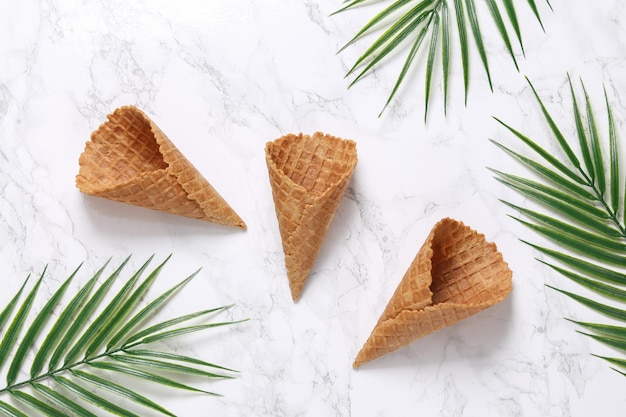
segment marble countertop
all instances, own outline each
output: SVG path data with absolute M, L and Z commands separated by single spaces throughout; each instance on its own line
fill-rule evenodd
M 468 105 L 464 106 L 460 63 L 452 61 L 448 113 L 444 118 L 441 102 L 441 79 L 435 79 L 435 94 L 427 123 L 423 119 L 423 75 L 420 71 L 379 119 L 378 114 L 395 80 L 395 71 L 385 67 L 348 90 L 344 75 L 366 43 L 360 43 L 338 55 L 336 51 L 363 25 L 376 6 L 331 16 L 341 3 L 333 0 L 89 1 L 40 1 L 0 2 L 0 262 L 3 306 L 29 272 L 37 273 L 49 265 L 43 292 L 50 292 L 83 260 L 82 282 L 109 257 L 117 264 L 133 253 L 128 272 L 154 253 L 157 261 L 174 254 L 154 287 L 163 290 L 202 266 L 200 274 L 167 308 L 172 314 L 234 303 L 228 317 L 250 321 L 182 341 L 173 348 L 242 371 L 237 379 L 207 383 L 221 398 L 177 392 L 160 400 L 181 416 L 544 416 L 619 416 L 626 408 L 623 377 L 589 354 L 606 352 L 606 348 L 581 335 L 563 317 L 585 317 L 588 311 L 545 287 L 545 283 L 567 287 L 562 278 L 535 260 L 538 254 L 518 240 L 531 232 L 507 216 L 512 213 L 498 199 L 524 204 L 524 199 L 495 181 L 486 167 L 517 169 L 488 139 L 515 141 L 491 116 L 496 116 L 549 146 L 548 131 L 523 75 L 528 76 L 560 123 L 571 128 L 566 72 L 584 79 L 590 92 L 600 92 L 605 84 L 620 129 L 625 124 L 626 6 L 619 0 L 594 2 L 552 0 L 553 12 L 539 0 L 545 34 L 521 0 L 520 10 L 526 54 L 517 73 L 490 20 L 483 25 L 491 61 L 494 91 L 490 92 L 477 55 L 473 57 Z M 463 221 L 496 243 L 513 271 L 513 291 L 504 302 L 354 371 L 350 364 L 432 226 L 447 215 Z M 148 114 L 249 225 L 246 232 L 86 196 L 76 189 L 74 180 L 85 141 L 116 107 L 133 103 Z M 288 133 L 321 131 L 356 141 L 359 161 L 299 303 L 291 301 L 264 154 L 265 143 Z

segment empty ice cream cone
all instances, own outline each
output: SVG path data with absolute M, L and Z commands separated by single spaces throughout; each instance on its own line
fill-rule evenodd
M 134 205 L 188 217 L 246 229 L 245 223 L 147 115 L 134 106 L 126 106 L 117 109 L 108 116 L 108 120 L 92 133 L 91 137 L 79 159 L 80 169 L 76 179 L 76 186 L 84 193 Z
M 356 146 L 355 142 L 316 132 L 311 136 L 302 134 L 296 135 L 290 134 L 266 144 L 266 159 L 283 247 L 288 278 L 293 300 L 297 301 L 301 295 L 305 283 L 336 211 L 347 187 L 357 161 Z
M 354 368 L 400 348 L 424 336 L 460 321 L 505 299 L 512 287 L 511 280 L 512 273 L 494 243 L 486 242 L 484 237 L 461 222 L 446 217 L 435 225 L 398 286 L 368 339 L 358 354 L 353 364 Z

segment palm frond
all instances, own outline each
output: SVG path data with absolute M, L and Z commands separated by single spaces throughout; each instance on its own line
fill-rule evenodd
M 182 315 L 151 325 L 148 320 L 196 275 L 197 271 L 166 291 L 143 308 L 139 307 L 148 290 L 170 258 L 166 259 L 144 278 L 143 274 L 151 262 L 152 256 L 137 270 L 105 304 L 107 293 L 128 262 L 128 257 L 101 284 L 97 282 L 104 273 L 109 261 L 85 283 L 49 327 L 48 334 L 43 334 L 54 310 L 62 308 L 61 301 L 65 292 L 79 271 L 80 266 L 64 281 L 33 318 L 30 313 L 45 275 L 44 271 L 25 297 L 21 300 L 28 278 L 0 315 L 0 329 L 8 325 L 0 343 L 0 372 L 7 365 L 6 386 L 0 389 L 0 414 L 17 417 L 32 416 L 101 415 L 92 411 L 94 406 L 110 414 L 124 416 L 136 416 L 107 398 L 116 397 L 168 416 L 175 416 L 172 412 L 137 390 L 147 381 L 174 389 L 213 395 L 219 395 L 211 391 L 182 382 L 181 378 L 230 379 L 237 375 L 235 370 L 196 358 L 156 349 L 146 349 L 142 346 L 211 328 L 239 323 L 240 321 L 207 322 L 182 326 L 181 324 L 205 319 L 232 307 L 225 306 Z M 129 386 L 129 382 L 112 382 L 111 374 L 122 374 L 128 377 L 124 381 L 138 380 L 137 388 Z M 35 354 L 29 365 L 27 353 L 31 351 Z M 29 375 L 20 381 L 20 375 Z
M 585 86 L 581 79 L 582 100 L 575 92 L 574 86 L 568 74 L 568 85 L 572 101 L 572 122 L 576 138 L 567 140 L 529 80 L 529 85 L 538 103 L 550 134 L 560 149 L 561 155 L 554 155 L 526 136 L 498 120 L 501 124 L 527 147 L 534 157 L 527 157 L 496 141 L 492 142 L 535 174 L 540 180 L 533 180 L 491 169 L 498 181 L 537 203 L 550 213 L 530 209 L 505 201 L 501 201 L 525 218 L 511 216 L 531 230 L 558 245 L 559 250 L 521 240 L 556 263 L 539 259 L 545 265 L 582 288 L 596 294 L 593 298 L 552 286 L 548 287 L 594 311 L 620 322 L 626 322 L 626 179 L 620 172 L 620 150 L 625 148 L 620 143 L 606 90 L 604 90 L 608 139 L 601 137 L 596 114 Z M 567 319 L 585 330 L 580 333 L 609 346 L 626 351 L 626 327 Z M 600 357 L 617 366 L 624 367 L 625 359 Z M 577 153 L 569 143 L 577 143 Z M 604 156 L 608 154 L 608 163 Z
M 470 74 L 470 48 L 475 47 L 485 72 L 489 86 L 493 92 L 492 77 L 480 19 L 474 0 L 394 0 L 363 25 L 351 39 L 338 50 L 339 54 L 372 33 L 380 30 L 384 30 L 357 59 L 347 72 L 345 77 L 354 76 L 348 87 L 349 88 L 380 66 L 386 63 L 385 59 L 397 52 L 407 51 L 405 61 L 401 68 L 396 81 L 379 115 L 379 118 L 396 96 L 411 70 L 419 64 L 418 56 L 423 46 L 422 39 L 427 38 L 431 40 L 426 47 L 424 106 L 424 118 L 426 122 L 431 98 L 435 58 L 437 54 L 441 53 L 444 114 L 447 107 L 449 77 L 451 28 L 449 8 L 452 8 L 458 35 L 458 51 L 462 68 L 465 105 L 468 99 Z M 525 54 L 522 38 L 521 27 L 513 0 L 487 0 L 487 6 L 494 24 L 517 70 L 519 69 L 514 45 L 510 38 L 517 38 L 520 53 Z M 364 7 L 365 0 L 353 0 L 346 3 L 332 15 L 360 7 Z M 534 0 L 526 1 L 543 30 L 539 9 Z M 377 3 L 383 0 L 373 0 L 366 3 Z

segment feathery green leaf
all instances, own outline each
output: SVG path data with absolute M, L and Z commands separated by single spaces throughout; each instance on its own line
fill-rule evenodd
M 124 347 L 137 344 L 137 341 L 150 336 L 163 330 L 181 323 L 213 313 L 219 312 L 227 309 L 233 306 L 221 306 L 223 307 L 214 308 L 188 314 L 161 322 L 142 330 L 134 334 L 127 339 L 124 344 Z
M 581 334 L 587 336 L 607 345 L 621 350 L 626 352 L 626 340 L 613 338 L 613 337 L 602 336 L 579 331 L 577 332 Z
M 70 316 L 76 314 L 69 328 L 57 346 L 51 357 L 49 364 L 49 369 L 54 369 L 57 365 L 64 354 L 74 346 L 75 340 L 78 334 L 93 312 L 100 303 L 103 298 L 131 257 L 127 257 L 123 262 L 105 281 L 96 291 L 86 304 L 79 309 L 76 305 L 76 311 L 71 311 Z
M 96 273 L 81 289 L 74 297 L 59 316 L 37 352 L 33 361 L 30 372 L 31 377 L 38 375 L 43 368 L 45 362 L 75 318 L 75 313 L 88 295 L 109 262 L 108 260 L 103 267 L 99 269 Z M 52 365 L 49 369 L 53 369 Z
M 173 388 L 211 395 L 217 395 L 217 394 L 190 386 L 160 375 L 129 366 L 123 366 L 116 363 L 104 362 L 91 362 L 90 366 L 103 370 L 111 371 L 135 377 L 152 382 L 167 386 Z
M 348 75 L 352 74 L 363 63 L 369 59 L 369 61 L 361 71 L 347 87 L 350 88 L 368 73 L 371 69 L 388 55 L 412 33 L 425 21 L 429 14 L 428 10 L 425 11 L 421 8 L 416 7 L 411 13 L 407 13 L 405 17 L 392 26 L 375 41 L 372 45 L 357 61 L 352 68 L 348 71 Z M 407 74 L 404 70 L 400 75 Z M 407 61 L 412 61 L 410 55 Z M 402 77 L 398 82 L 402 82 Z
M 621 367 L 626 368 L 626 360 L 618 358 L 614 358 L 596 355 L 592 355 L 602 359 L 603 359 L 613 364 Z
M 106 374 L 119 373 L 136 377 L 172 388 L 212 395 L 219 395 L 201 388 L 188 385 L 167 375 L 176 373 L 179 378 L 191 376 L 214 379 L 233 379 L 228 368 L 181 354 L 142 349 L 132 347 L 209 329 L 236 323 L 241 321 L 205 323 L 184 327 L 176 326 L 193 319 L 203 319 L 210 314 L 231 308 L 227 306 L 187 314 L 152 325 L 144 322 L 175 293 L 195 276 L 196 272 L 162 294 L 142 309 L 138 306 L 169 258 L 169 256 L 145 278 L 139 279 L 152 257 L 138 269 L 116 294 L 106 297 L 106 293 L 129 260 L 128 258 L 90 295 L 98 279 L 104 271 L 104 266 L 83 285 L 51 327 L 50 332 L 61 333 L 57 335 L 44 335 L 42 346 L 37 350 L 36 341 L 40 337 L 47 319 L 59 304 L 70 283 L 77 273 L 78 268 L 63 282 L 34 317 L 30 319 L 29 312 L 44 277 L 45 271 L 27 295 L 13 318 L 0 346 L 5 352 L 5 359 L 12 357 L 7 375 L 7 386 L 0 389 L 0 414 L 21 417 L 28 415 L 2 400 L 1 396 L 9 396 L 22 403 L 36 415 L 55 416 L 77 415 L 90 417 L 96 415 L 85 406 L 95 405 L 112 414 L 133 417 L 138 416 L 100 395 L 98 391 L 108 391 L 109 396 L 127 399 L 168 416 L 175 415 L 161 405 L 146 397 L 134 388 L 112 381 Z M 31 347 L 36 352 L 31 369 L 30 377 L 21 381 L 17 380 L 28 360 L 27 353 Z M 98 369 L 103 374 L 95 375 L 84 370 L 88 366 Z M 69 359 L 61 366 L 57 364 L 64 354 Z M 47 371 L 43 371 L 43 365 L 50 356 L 50 365 Z M 131 334 L 141 324 L 148 324 L 146 328 Z M 20 290 L 12 303 L 18 305 Z M 138 337 L 130 345 L 124 340 Z M 76 359 L 83 350 L 86 355 L 80 360 Z M 88 323 L 87 329 L 80 335 L 80 330 Z M 57 387 L 49 386 L 50 381 L 56 382 Z M 11 307 L 2 311 L 12 311 Z M 23 336 L 21 329 L 26 328 Z M 101 352 L 102 345 L 107 347 Z
M 626 303 L 626 290 L 592 279 L 587 278 L 572 271 L 570 271 L 547 262 L 540 260 L 543 263 L 571 280 L 588 289 L 604 296 Z
M 206 371 L 198 368 L 160 360 L 138 356 L 132 356 L 116 354 L 117 355 L 110 355 L 113 360 L 129 365 L 142 366 L 144 367 L 165 370 L 171 372 L 176 372 L 189 375 L 196 375 L 211 378 L 216 378 L 231 379 L 231 376 Z
M 353 0 L 351 1 L 344 1 L 344 3 L 349 3 L 344 6 L 338 10 L 330 14 L 332 16 L 359 5 L 360 4 L 371 0 Z
M 545 204 L 553 213 L 549 215 L 502 201 L 508 206 L 531 218 L 535 223 L 515 218 L 538 234 L 550 239 L 558 246 L 559 250 L 544 247 L 521 240 L 538 251 L 558 261 L 563 267 L 540 259 L 538 260 L 573 282 L 605 298 L 598 300 L 588 298 L 574 292 L 548 286 L 589 308 L 614 319 L 626 321 L 626 275 L 623 270 L 626 263 L 626 180 L 620 177 L 620 152 L 625 148 L 620 145 L 606 89 L 604 95 L 608 129 L 608 164 L 604 161 L 603 146 L 590 97 L 582 80 L 580 84 L 584 99 L 584 111 L 581 107 L 568 73 L 567 79 L 572 101 L 572 119 L 582 160 L 582 165 L 529 80 L 530 85 L 552 134 L 559 144 L 562 155 L 553 155 L 535 142 L 509 127 L 511 132 L 558 170 L 560 174 L 548 169 L 534 159 L 526 158 L 494 141 L 497 146 L 541 176 L 541 182 L 534 181 L 493 170 L 499 181 L 527 196 Z M 596 333 L 581 333 L 600 342 L 626 351 L 626 327 L 569 320 Z M 560 186 L 561 191 L 542 183 L 546 181 Z M 613 358 L 613 363 L 622 366 L 626 361 Z M 618 302 L 620 306 L 607 304 L 608 299 Z M 574 165 L 576 172 L 568 169 L 566 164 Z
M 520 219 L 516 219 L 521 223 L 538 233 L 554 240 L 562 246 L 570 249 L 581 254 L 584 254 L 588 257 L 600 262 L 604 262 L 620 266 L 626 264 L 626 257 L 615 252 L 592 245 L 568 234 L 560 232 L 550 227 L 542 226 L 524 221 Z
M 578 257 L 571 256 L 558 251 L 535 245 L 521 239 L 521 241 L 541 252 L 546 254 L 572 268 L 588 275 L 608 282 L 612 282 L 621 285 L 626 285 L 626 274 L 606 268 L 597 264 L 586 261 Z
M 617 136 L 614 118 L 613 117 L 611 107 L 608 100 L 606 89 L 604 89 L 604 92 L 606 107 L 609 130 L 609 144 L 610 166 L 610 206 L 614 216 L 617 217 L 619 209 L 620 197 L 620 179 L 619 170 L 620 162 L 617 141 Z
M 564 192 L 556 188 L 542 184 L 542 183 L 492 169 L 492 172 L 496 173 L 506 184 L 517 189 L 521 192 L 538 199 L 542 197 L 549 197 L 558 204 L 563 203 L 601 220 L 609 219 L 610 217 L 606 212 L 590 203 L 586 199 L 570 193 Z M 569 207 L 561 211 L 567 212 Z
M 626 327 L 593 323 L 587 322 L 582 322 L 569 319 L 565 319 L 571 322 L 587 329 L 603 335 L 609 336 L 615 339 L 620 339 L 626 342 Z
M 581 210 L 570 204 L 564 202 L 555 197 L 538 192 L 530 188 L 526 188 L 518 185 L 513 182 L 498 177 L 497 180 L 515 190 L 540 202 L 545 205 L 558 211 L 563 211 L 567 213 L 567 216 L 582 224 L 587 226 L 594 230 L 607 236 L 611 236 L 613 233 L 617 233 L 614 228 L 592 215 Z
M 544 149 L 528 137 L 519 132 L 497 118 L 494 119 L 506 128 L 545 160 L 564 174 L 571 179 L 580 184 L 586 184 L 585 180 L 578 175 L 555 157 L 551 153 Z
M 22 339 L 12 361 L 7 374 L 6 385 L 11 385 L 15 380 L 28 350 L 35 339 L 40 333 L 45 323 L 49 317 L 52 311 L 56 306 L 70 283 L 78 271 L 80 265 L 59 288 L 44 306 L 39 313 L 30 326 L 26 334 Z
M 429 12 L 427 8 L 432 1 L 424 0 L 412 9 L 400 19 L 386 30 L 356 61 L 352 68 L 348 71 L 347 76 L 355 72 L 366 60 L 370 59 L 369 63 L 354 80 L 350 83 L 349 88 L 361 79 L 375 65 L 390 53 L 410 35 L 419 25 L 425 18 Z
M 172 256 L 170 255 L 159 265 L 155 268 L 134 292 L 127 298 L 114 315 L 112 311 L 108 311 L 105 309 L 101 315 L 104 319 L 103 324 L 91 344 L 86 350 L 85 357 L 89 356 L 98 351 L 104 342 L 117 327 L 122 324 L 128 314 L 130 314 L 140 300 L 148 290 L 164 266 Z M 152 258 L 152 256 L 139 270 L 135 275 L 139 277 Z M 133 287 L 129 280 L 128 287 Z M 125 296 L 120 297 L 120 301 L 124 300 Z M 109 305 L 114 305 L 115 301 L 112 301 Z M 94 323 L 98 323 L 98 318 Z
M 72 413 L 72 415 L 84 417 L 97 417 L 97 416 L 79 404 L 73 401 L 67 397 L 62 395 L 57 391 L 50 388 L 42 384 L 37 384 L 32 384 L 33 388 L 44 397 L 50 401 L 55 403 L 61 407 Z
M 447 2 L 443 1 L 440 8 L 442 33 L 441 40 L 442 61 L 443 85 L 444 114 L 446 114 L 447 108 L 449 78 L 450 48 L 450 35 L 449 12 Z
M 526 79 L 532 91 L 542 110 L 545 119 L 549 125 L 554 135 L 562 149 L 567 156 L 569 160 L 575 168 L 580 169 L 580 163 L 577 157 L 569 145 L 567 140 L 562 133 L 551 116 L 530 80 L 527 77 Z M 541 155 L 545 158 L 544 159 L 548 160 L 545 153 Z M 561 165 L 560 163 L 557 164 Z M 555 160 L 557 159 L 553 158 Z
M 423 26 L 419 34 L 415 41 L 411 51 L 407 57 L 404 65 L 396 83 L 384 106 L 380 114 L 382 114 L 393 98 L 409 70 L 417 52 L 426 34 L 428 26 Z M 429 16 L 430 16 L 432 20 L 432 14 L 423 14 L 416 19 L 414 27 L 413 25 L 408 29 L 412 30 L 419 25 Z M 387 47 L 386 51 L 390 52 L 392 50 Z M 361 78 L 357 77 L 354 82 Z M 363 75 L 365 71 L 362 73 Z
M 453 0 L 456 17 L 460 46 L 462 67 L 463 69 L 463 74 L 465 98 L 465 104 L 467 104 L 469 85 L 469 50 L 464 12 L 461 0 Z
M 582 87 L 584 91 L 588 124 L 588 128 L 590 137 L 593 163 L 595 171 L 595 182 L 600 196 L 603 196 L 606 190 L 605 167 L 603 161 L 601 147 L 595 120 L 592 109 L 590 100 L 584 85 L 581 80 Z
M 514 63 L 516 70 L 520 71 L 519 68 L 511 42 L 500 11 L 495 0 L 487 0 L 487 5 L 489 8 L 495 23 L 509 53 Z
M 586 170 L 589 174 L 591 181 L 595 175 L 589 147 L 589 143 L 587 137 L 583 120 L 574 89 L 569 74 L 568 75 L 568 82 L 573 105 L 573 110 L 574 118 L 579 145 Z
M 121 385 L 87 372 L 75 370 L 71 374 L 98 387 L 112 392 L 122 397 L 126 398 L 147 408 L 149 408 L 169 416 L 176 416 L 168 410 L 142 395 Z
M 107 351 L 122 344 L 122 340 L 137 326 L 151 314 L 159 308 L 170 299 L 170 297 L 197 275 L 200 270 L 197 270 L 191 275 L 164 293 L 145 307 L 127 322 L 111 339 L 107 347 Z
M 67 415 L 59 411 L 31 395 L 21 391 L 10 391 L 13 396 L 20 401 L 29 406 L 30 406 L 40 412 L 44 415 L 48 417 L 67 417 Z
M 512 0 L 503 0 L 504 6 L 512 26 L 519 42 L 519 45 L 521 49 L 523 54 L 525 54 L 522 38 L 520 25 L 518 20 L 516 11 Z
M 493 87 L 489 67 L 487 55 L 483 41 L 478 20 L 476 13 L 475 5 L 473 0 L 465 0 L 466 9 L 469 22 L 471 30 L 472 31 L 476 46 L 488 79 L 489 87 L 493 93 Z
M 338 54 L 358 40 L 369 31 L 386 19 L 399 9 L 405 5 L 411 2 L 413 0 L 397 0 L 378 14 L 359 30 L 356 35 L 337 52 Z M 348 5 L 339 11 L 334 13 L 338 13 L 354 6 L 357 2 L 353 2 L 353 4 Z M 423 7 L 427 7 L 433 0 L 425 0 L 420 4 L 423 4 Z
M 138 341 L 135 345 L 144 344 L 149 344 L 164 340 L 164 339 L 181 336 L 190 333 L 194 333 L 206 329 L 224 326 L 226 326 L 243 322 L 244 321 L 235 321 L 231 322 L 222 322 L 191 326 L 181 328 L 177 328 L 172 330 L 166 331 L 148 336 Z
M 168 360 L 181 362 L 213 368 L 227 371 L 232 372 L 238 372 L 238 371 L 194 358 L 182 355 L 172 353 L 142 349 L 138 349 L 133 349 L 124 350 L 124 354 L 125 353 L 132 356 L 143 357 L 149 357 Z
M 0 411 L 4 412 L 7 417 L 30 417 L 19 410 L 8 404 L 2 401 L 0 401 Z
M 0 330 L 1 332 L 5 324 L 12 313 L 30 277 L 30 275 L 28 275 L 24 282 L 18 291 L 3 310 L 0 314 Z
M 544 165 L 525 157 L 522 155 L 491 139 L 491 142 L 529 168 L 546 179 L 569 192 L 591 201 L 595 202 L 596 198 L 595 196 L 580 186 L 570 181 Z M 493 171 L 490 167 L 489 169 Z
M 123 417 L 142 417 L 131 412 L 96 394 L 69 379 L 64 377 L 54 377 L 54 380 L 67 389 L 88 402 L 110 413 Z
M 626 321 L 626 310 L 610 306 L 565 290 L 560 289 L 547 285 L 548 287 L 565 295 L 592 309 L 609 317 L 624 321 Z
M 539 13 L 539 11 L 536 4 L 534 0 L 528 0 L 528 4 L 529 4 L 532 10 L 542 29 L 545 33 L 545 29 Z M 550 5 L 549 1 L 548 4 L 549 5 Z
M 130 292 L 142 273 L 148 265 L 152 258 L 151 256 L 134 275 L 132 276 L 107 305 L 99 315 L 84 332 L 80 338 L 75 342 L 69 350 L 64 359 L 64 366 L 76 360 L 82 351 L 90 344 L 97 344 L 98 340 L 96 338 L 102 331 L 105 327 L 107 322 L 116 312 L 125 299 L 128 293 Z M 96 292 L 95 297 L 89 302 L 95 307 L 99 305 L 101 298 L 99 298 L 99 292 Z M 88 356 L 94 352 L 89 352 L 84 356 Z M 107 292 L 103 290 L 102 295 Z M 109 280 L 112 284 L 113 279 Z
M 577 237 L 579 240 L 612 250 L 622 252 L 626 251 L 626 244 L 614 239 L 606 237 L 572 225 L 557 219 L 532 210 L 527 209 L 502 200 L 499 200 L 504 204 L 516 210 L 525 215 L 541 222 L 549 225 L 556 229 Z
M 493 82 L 479 14 L 473 0 L 396 0 L 369 19 L 344 46 L 339 49 L 339 54 L 376 29 L 387 27 L 386 31 L 366 48 L 346 73 L 346 77 L 355 74 L 356 70 L 367 62 L 365 66 L 348 85 L 349 88 L 380 65 L 384 63 L 381 59 L 395 51 L 406 51 L 407 56 L 381 114 L 399 91 L 405 80 L 410 68 L 417 66 L 420 61 L 415 59 L 423 45 L 419 38 L 430 32 L 431 34 L 425 66 L 425 93 L 424 118 L 426 122 L 432 89 L 432 75 L 434 71 L 434 63 L 433 58 L 437 50 L 441 49 L 444 114 L 447 113 L 449 76 L 449 68 L 451 60 L 450 37 L 450 15 L 448 7 L 453 7 L 459 41 L 455 50 L 460 56 L 459 60 L 463 74 L 464 101 L 467 105 L 470 80 L 470 44 L 467 31 L 472 31 L 473 46 L 477 52 L 483 66 L 491 90 L 493 91 Z M 517 70 L 519 69 L 511 41 L 511 36 L 496 0 L 487 0 L 487 5 L 498 33 L 507 49 Z M 525 53 L 521 33 L 521 26 L 512 0 L 501 0 L 522 52 Z M 364 5 L 366 0 L 353 0 L 343 5 L 334 15 Z M 543 28 L 538 7 L 534 1 L 528 0 L 528 6 Z M 432 14 L 433 18 L 420 20 L 425 25 L 415 24 L 418 14 Z M 410 37 L 411 41 L 407 43 L 402 41 Z M 379 3 L 380 0 L 367 3 Z M 438 32 L 441 27 L 441 37 Z
M 439 14 L 433 14 L 431 18 L 433 21 L 433 25 L 432 29 L 430 46 L 428 52 L 426 75 L 425 100 L 425 111 L 424 118 L 426 122 L 428 111 L 428 105 L 429 101 L 432 82 L 433 68 L 435 60 L 435 56 L 437 49 L 438 40 L 439 34 Z M 418 45 L 415 49 L 417 49 Z
M 0 344 L 0 368 L 5 363 L 17 340 L 31 308 L 45 273 L 45 268 L 44 271 L 18 310 Z

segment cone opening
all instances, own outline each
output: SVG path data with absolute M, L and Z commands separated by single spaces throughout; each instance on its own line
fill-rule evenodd
M 351 173 L 356 161 L 356 147 L 354 142 L 342 139 L 329 135 L 324 135 L 318 132 L 312 136 L 306 135 L 288 135 L 269 143 L 267 147 L 268 156 L 278 170 L 282 173 L 291 181 L 315 196 L 323 195 L 329 189 L 343 178 Z
M 448 218 L 440 224 L 433 237 L 432 278 L 431 290 L 433 294 L 433 304 L 445 303 L 478 304 L 493 300 L 494 296 L 503 297 L 508 293 L 507 285 L 499 285 L 503 279 L 510 279 L 510 271 L 493 243 L 486 242 L 483 235 L 462 224 Z
M 91 141 L 87 145 L 80 162 L 81 166 L 80 174 L 85 182 L 91 186 L 103 189 L 111 188 L 113 186 L 126 183 L 147 172 L 151 173 L 169 167 L 164 160 L 149 122 L 140 111 L 132 107 L 123 107 L 108 116 L 109 120 L 102 125 L 92 134 Z

